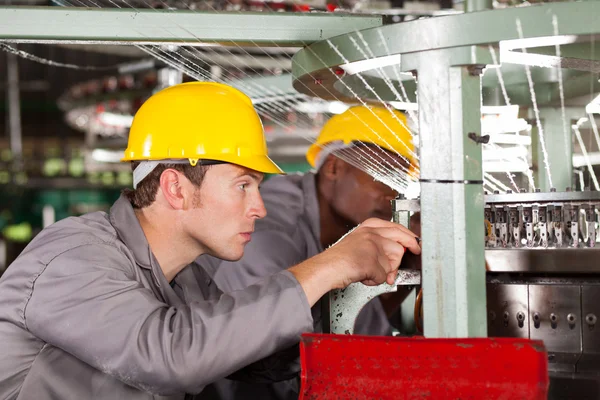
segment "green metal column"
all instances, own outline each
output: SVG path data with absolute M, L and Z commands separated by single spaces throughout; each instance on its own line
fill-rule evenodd
M 536 173 L 535 178 L 536 187 L 543 192 L 548 192 L 552 186 L 559 191 L 564 191 L 567 187 L 571 188 L 573 185 L 573 171 L 572 156 L 573 152 L 571 123 L 572 119 L 582 115 L 582 109 L 565 108 L 565 119 L 564 124 L 561 108 L 544 107 L 540 109 L 540 117 L 544 134 L 544 140 L 549 163 L 550 175 L 551 179 L 549 179 L 544 158 L 545 158 L 541 143 L 541 139 L 538 128 L 532 129 L 532 160 L 533 168 Z
M 483 220 L 484 197 L 482 183 L 482 145 L 469 138 L 469 132 L 478 137 L 481 133 L 480 107 L 481 103 L 481 69 L 468 67 L 463 59 L 457 60 L 458 51 L 454 49 L 425 52 L 414 55 L 418 74 L 418 84 L 420 146 L 422 234 L 423 245 L 422 264 L 423 271 L 424 333 L 426 337 L 485 337 L 487 333 Z M 476 63 L 474 49 L 472 54 L 466 51 L 468 62 Z
M 487 10 L 493 9 L 493 0 L 466 0 L 465 3 L 465 11 L 468 12 Z

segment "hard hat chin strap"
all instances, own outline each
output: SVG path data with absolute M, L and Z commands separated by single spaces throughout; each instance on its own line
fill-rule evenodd
M 144 179 L 160 164 L 187 164 L 193 166 L 206 166 L 222 164 L 227 164 L 228 162 L 220 160 L 204 159 L 165 159 L 163 160 L 144 160 L 140 162 L 133 172 L 133 188 L 136 189 L 138 184 Z

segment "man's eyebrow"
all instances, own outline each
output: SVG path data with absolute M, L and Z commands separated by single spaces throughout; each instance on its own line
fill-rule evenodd
M 259 183 L 264 179 L 264 174 L 258 172 L 245 170 L 241 171 L 237 174 L 236 179 L 245 176 L 249 176 Z

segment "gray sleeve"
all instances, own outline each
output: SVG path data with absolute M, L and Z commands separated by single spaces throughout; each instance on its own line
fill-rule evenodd
M 184 307 L 171 307 L 157 299 L 153 292 L 131 277 L 130 260 L 110 246 L 89 245 L 77 248 L 54 259 L 37 278 L 25 312 L 25 321 L 28 329 L 40 339 L 71 354 L 92 366 L 131 385 L 153 393 L 164 394 L 185 392 L 197 393 L 206 385 L 250 363 L 297 342 L 301 333 L 312 331 L 312 320 L 308 303 L 304 293 L 296 279 L 286 270 L 244 290 L 222 296 L 217 300 L 191 303 Z
M 307 257 L 305 247 L 301 240 L 293 238 L 285 232 L 273 229 L 257 230 L 252 236 L 252 240 L 246 245 L 243 258 L 235 262 L 222 261 L 214 258 L 207 262 L 212 266 L 208 271 L 212 276 L 218 287 L 225 292 L 229 292 L 242 289 L 263 279 L 304 261 Z M 197 262 L 202 265 L 207 261 L 200 258 Z

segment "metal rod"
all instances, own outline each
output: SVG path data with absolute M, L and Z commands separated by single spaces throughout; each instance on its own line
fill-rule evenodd
M 10 145 L 13 158 L 18 162 L 22 159 L 22 134 L 21 121 L 20 98 L 18 62 L 17 55 L 7 53 L 7 93 L 8 115 L 9 125 Z
M 487 10 L 493 9 L 493 0 L 466 0 L 465 3 L 465 11 L 468 12 Z
M 213 43 L 229 44 L 233 43 L 272 46 L 301 46 L 342 34 L 364 29 L 383 26 L 383 17 L 375 15 L 347 15 L 316 13 L 244 13 L 147 10 L 105 9 L 89 9 L 58 7 L 1 7 L 0 12 L 0 39 L 11 40 L 19 42 L 80 43 L 107 43 L 118 44 L 171 43 L 181 45 L 201 46 Z

